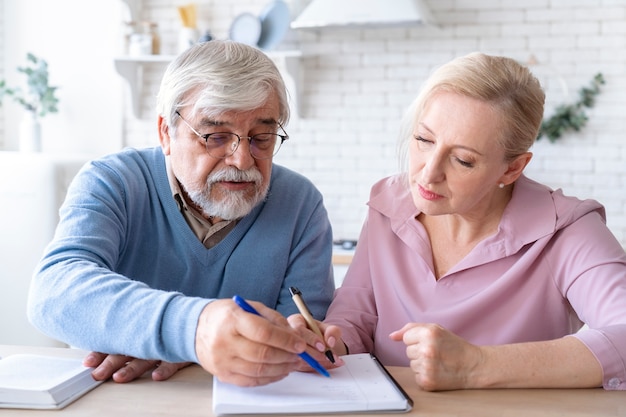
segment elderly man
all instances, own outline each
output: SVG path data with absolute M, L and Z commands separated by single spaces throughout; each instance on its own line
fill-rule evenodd
M 306 343 L 283 317 L 298 311 L 290 298 L 289 287 L 296 286 L 305 294 L 313 315 L 322 320 L 334 291 L 331 262 L 332 232 L 320 192 L 305 177 L 271 162 L 288 135 L 283 128 L 290 116 L 285 87 L 275 64 L 258 49 L 229 41 L 212 41 L 193 46 L 169 65 L 161 84 L 157 100 L 159 148 L 127 149 L 88 163 L 74 179 L 60 212 L 60 224 L 36 271 L 30 293 L 28 311 L 31 322 L 45 333 L 73 346 L 93 351 L 85 360 L 85 365 L 97 367 L 93 377 L 127 382 L 152 369 L 152 379 L 165 380 L 187 363 L 197 363 L 222 380 L 241 385 L 261 385 L 280 379 L 298 367 L 298 354 L 305 350 Z M 265 318 L 246 313 L 230 299 L 235 293 L 249 300 Z

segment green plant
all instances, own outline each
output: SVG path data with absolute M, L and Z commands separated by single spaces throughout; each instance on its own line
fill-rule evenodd
M 47 115 L 45 114 L 58 112 L 58 99 L 55 94 L 58 87 L 49 85 L 48 63 L 44 60 L 38 58 L 34 55 L 28 52 L 27 57 L 28 65 L 24 67 L 17 67 L 17 71 L 25 74 L 27 78 L 27 91 L 18 88 L 7 88 L 5 80 L 0 80 L 0 105 L 5 96 L 12 96 L 14 100 L 20 104 L 27 110 L 41 117 Z
M 562 136 L 568 130 L 578 131 L 587 124 L 588 118 L 583 108 L 591 108 L 595 103 L 595 96 L 599 94 L 601 85 L 605 84 L 603 74 L 599 73 L 594 76 L 589 87 L 584 87 L 579 90 L 579 99 L 575 103 L 566 105 L 564 104 L 557 107 L 554 114 L 549 118 L 542 122 L 537 139 L 539 139 L 543 136 L 547 136 L 550 142 L 554 142 Z

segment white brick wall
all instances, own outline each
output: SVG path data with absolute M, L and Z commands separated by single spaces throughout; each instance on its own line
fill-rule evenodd
M 4 49 L 5 35 L 3 30 L 1 30 L 4 26 L 4 15 L 5 17 L 4 8 L 4 0 L 0 0 L 0 76 L 0 80 L 5 78 L 5 72 L 3 56 L 2 52 Z M 0 111 L 0 149 L 4 149 L 5 139 L 5 133 L 4 112 Z M 5 105 L 1 103 L 0 104 Z
M 594 74 L 602 71 L 607 82 L 594 108 L 588 111 L 589 123 L 582 132 L 571 134 L 552 145 L 544 137 L 533 149 L 535 156 L 527 171 L 529 176 L 580 197 L 597 199 L 606 205 L 609 226 L 619 240 L 626 245 L 626 117 L 626 0 L 533 0 L 521 1 L 499 0 L 428 0 L 434 15 L 441 24 L 439 28 L 345 29 L 316 32 L 289 33 L 288 40 L 297 43 L 307 55 L 302 61 L 304 72 L 302 91 L 304 113 L 300 119 L 295 116 L 286 128 L 292 138 L 276 157 L 276 161 L 301 172 L 312 179 L 323 192 L 337 238 L 357 238 L 365 213 L 369 188 L 375 180 L 397 171 L 396 140 L 399 121 L 405 108 L 417 93 L 421 84 L 433 68 L 457 56 L 476 50 L 494 54 L 504 54 L 525 62 L 533 55 L 541 64 L 532 68 L 545 84 L 549 115 L 554 106 L 565 101 L 574 101 L 580 87 L 589 83 Z M 148 73 L 143 115 L 140 120 L 132 117 L 126 100 L 125 143 L 132 146 L 157 145 L 153 98 L 164 66 L 155 64 Z M 232 19 L 241 12 L 259 13 L 269 0 L 199 0 L 201 26 L 209 27 L 216 38 L 225 38 Z M 179 24 L 174 4 L 164 0 L 143 0 L 142 18 L 159 22 L 164 53 L 174 53 Z M 569 98 L 561 87 L 560 80 L 565 81 Z

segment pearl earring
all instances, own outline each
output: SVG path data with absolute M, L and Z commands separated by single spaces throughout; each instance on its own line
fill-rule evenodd
M 500 183 L 499 186 L 499 188 L 502 188 L 500 189 L 504 188 L 505 184 L 504 183 Z

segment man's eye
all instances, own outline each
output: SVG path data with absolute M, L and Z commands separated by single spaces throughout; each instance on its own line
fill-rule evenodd
M 231 141 L 233 136 L 232 134 L 224 133 L 214 133 L 207 136 L 207 141 L 209 141 L 218 146 L 224 144 L 225 144 Z
M 277 140 L 278 136 L 274 134 L 258 134 L 253 137 L 253 143 L 257 148 L 262 149 L 267 149 L 273 146 Z

